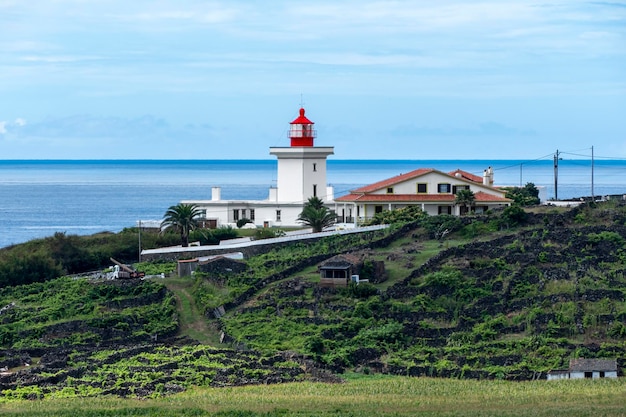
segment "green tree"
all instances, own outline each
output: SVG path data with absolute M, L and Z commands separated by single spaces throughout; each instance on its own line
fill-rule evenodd
M 539 191 L 535 185 L 531 181 L 523 187 L 512 187 L 506 188 L 506 197 L 512 199 L 517 205 L 522 206 L 527 206 L 536 205 L 540 203 L 539 195 Z
M 177 205 L 170 206 L 166 212 L 161 226 L 161 230 L 164 231 L 172 227 L 176 229 L 180 233 L 181 239 L 181 245 L 184 247 L 188 247 L 189 243 L 189 233 L 197 227 L 197 223 L 195 219 L 200 215 L 201 211 L 195 204 L 185 204 L 181 203 Z
M 464 189 L 457 192 L 455 200 L 455 204 L 459 205 L 465 208 L 465 213 L 469 212 L 474 204 L 475 198 L 474 192 L 468 189 Z
M 335 224 L 336 220 L 336 215 L 327 208 L 319 197 L 314 196 L 309 198 L 302 211 L 298 216 L 297 221 L 312 228 L 314 233 L 320 232 L 325 228 Z

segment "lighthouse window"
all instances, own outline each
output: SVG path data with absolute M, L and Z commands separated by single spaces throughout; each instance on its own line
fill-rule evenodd
M 315 163 L 313 163 L 313 172 L 316 172 L 317 170 L 317 164 Z
M 427 193 L 427 184 L 425 183 L 418 183 L 417 186 L 417 193 Z
M 313 184 L 313 196 L 316 197 L 317 197 L 317 185 L 315 184 Z

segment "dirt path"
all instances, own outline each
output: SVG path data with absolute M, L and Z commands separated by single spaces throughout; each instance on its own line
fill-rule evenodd
M 191 292 L 193 283 L 190 279 L 171 278 L 166 280 L 165 284 L 169 290 L 173 292 L 177 301 L 177 308 L 179 316 L 180 324 L 179 334 L 187 336 L 203 343 L 215 346 L 219 344 L 219 333 L 217 328 L 211 325 L 210 321 L 206 319 L 196 304 Z

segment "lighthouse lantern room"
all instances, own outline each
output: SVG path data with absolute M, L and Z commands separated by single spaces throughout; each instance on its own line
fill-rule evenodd
M 291 147 L 301 147 L 303 146 L 312 147 L 316 136 L 316 132 L 313 126 L 315 124 L 306 117 L 304 108 L 300 108 L 298 117 L 290 123 L 291 127 L 290 126 L 289 136 L 291 140 Z
M 318 197 L 325 202 L 333 201 L 332 187 L 328 186 L 326 180 L 326 168 L 327 156 L 334 154 L 334 148 L 314 146 L 314 140 L 316 136 L 313 122 L 306 118 L 304 108 L 300 108 L 298 117 L 290 123 L 289 133 L 290 147 L 270 147 L 270 154 L 277 157 L 277 185 L 274 192 L 270 194 L 270 201 L 280 202 L 302 206 L 312 196 Z

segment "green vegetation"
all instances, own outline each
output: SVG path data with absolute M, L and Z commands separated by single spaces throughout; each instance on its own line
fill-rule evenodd
M 125 262 L 135 262 L 138 258 L 138 244 L 139 234 L 137 228 L 128 228 L 116 234 L 104 232 L 88 236 L 67 235 L 59 231 L 50 237 L 35 240 L 22 244 L 0 249 L 0 287 L 26 284 L 36 282 L 42 282 L 65 275 L 105 269 L 111 265 L 110 257 Z M 219 228 L 213 230 L 203 229 L 190 232 L 189 238 L 194 241 L 199 241 L 203 244 L 218 244 L 220 240 L 231 239 L 239 236 L 233 228 Z M 142 249 L 178 245 L 181 238 L 172 230 L 164 233 L 141 231 Z
M 462 189 L 457 192 L 455 199 L 455 204 L 462 206 L 465 209 L 461 211 L 464 214 L 471 212 L 473 206 L 475 202 L 475 196 L 472 190 L 466 189 Z
M 312 195 L 305 204 L 302 211 L 298 216 L 297 221 L 306 226 L 311 227 L 313 232 L 316 233 L 320 232 L 326 228 L 335 224 L 336 220 L 336 215 L 334 214 L 325 206 L 323 201 L 318 197 Z
M 529 182 L 523 187 L 512 187 L 504 188 L 507 192 L 506 197 L 513 200 L 516 205 L 521 206 L 530 206 L 535 205 L 540 203 L 539 195 L 539 191 L 533 183 Z
M 12 401 L 41 398 L 64 416 L 63 397 L 119 396 L 155 399 L 141 404 L 110 399 L 111 414 L 123 409 L 129 415 L 150 415 L 160 407 L 173 415 L 184 408 L 202 416 L 222 411 L 223 415 L 372 414 L 364 410 L 400 415 L 418 412 L 443 413 L 447 402 L 435 402 L 427 393 L 436 392 L 453 405 L 444 412 L 487 415 L 564 414 L 585 403 L 591 413 L 624 413 L 623 405 L 600 393 L 623 390 L 622 381 L 562 381 L 555 384 L 531 382 L 515 385 L 504 380 L 544 379 L 548 370 L 567 367 L 570 358 L 616 358 L 623 365 L 626 349 L 626 203 L 614 201 L 567 210 L 511 208 L 480 216 L 427 216 L 414 208 L 382 213 L 376 221 L 390 225 L 382 230 L 333 236 L 282 246 L 246 258 L 244 273 L 226 269 L 187 278 L 111 281 L 67 277 L 0 289 L 0 363 L 7 363 L 18 381 L 0 386 L 0 409 L 19 415 L 22 409 L 11 409 Z M 361 275 L 371 281 L 342 288 L 320 288 L 318 264 L 343 252 L 363 257 Z M 238 402 L 229 404 L 217 399 L 223 393 L 206 387 L 294 382 L 298 384 L 262 387 L 270 400 L 253 405 L 246 395 L 259 387 L 228 389 Z M 90 245 L 73 245 L 58 252 L 65 265 L 81 265 L 82 257 L 70 248 L 91 252 Z M 175 262 L 136 264 L 151 275 L 170 274 Z M 347 378 L 347 384 L 311 384 L 308 380 L 330 378 L 319 366 Z M 285 399 L 299 391 L 337 394 L 317 404 L 309 393 L 298 402 Z M 405 377 L 457 377 L 460 381 Z M 59 235 L 57 244 L 74 239 Z M 31 365 L 27 370 L 22 363 L 27 355 Z M 479 399 L 468 394 L 483 390 Z M 518 406 L 529 400 L 534 407 Z M 359 397 L 368 389 L 370 397 Z M 28 410 L 43 413 L 42 407 Z
M 175 334 L 178 324 L 175 313 L 175 301 L 162 284 L 152 281 L 141 281 L 93 282 L 83 279 L 60 278 L 46 282 L 0 289 L 0 308 L 4 307 L 0 324 L 0 346 L 14 349 L 92 345 L 104 342 L 125 342 L 150 340 L 151 335 L 163 336 Z
M 186 248 L 189 244 L 189 233 L 193 230 L 197 228 L 197 223 L 196 218 L 200 216 L 201 212 L 197 206 L 193 204 L 186 204 L 181 203 L 169 207 L 164 216 L 161 226 L 162 230 L 166 230 L 171 227 L 180 233 L 181 241 L 181 245 Z
M 410 223 L 429 217 L 417 206 L 408 206 L 404 208 L 396 210 L 386 210 L 375 214 L 373 218 L 368 221 L 365 225 L 387 224 Z
M 225 388 L 197 388 L 165 398 L 142 400 L 119 399 L 114 397 L 84 398 L 80 400 L 59 397 L 40 401 L 22 401 L 0 404 L 2 416 L 56 417 L 75 416 L 218 416 L 224 417 L 315 416 L 507 416 L 623 416 L 626 412 L 623 394 L 626 388 L 624 380 L 589 381 L 585 380 L 552 382 L 540 381 L 517 383 L 505 381 L 487 381 L 354 375 L 343 384 L 328 384 L 305 382 L 284 384 Z

